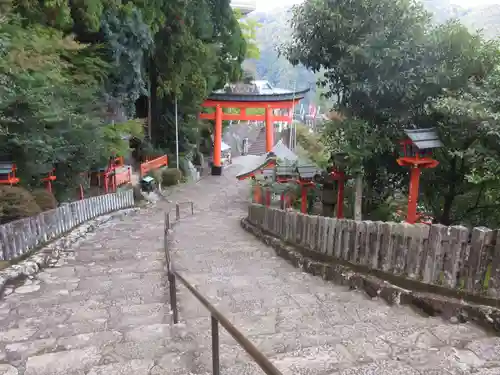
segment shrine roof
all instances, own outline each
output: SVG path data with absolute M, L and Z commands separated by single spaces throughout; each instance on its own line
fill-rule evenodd
M 289 101 L 302 99 L 310 89 L 298 90 L 291 90 L 272 87 L 267 81 L 254 81 L 251 83 L 239 83 L 227 85 L 222 89 L 214 91 L 209 95 L 208 100 L 219 101 L 227 101 L 256 102 L 265 101 L 269 102 L 278 101 Z
M 427 129 L 405 129 L 404 131 L 413 144 L 420 150 L 438 148 L 443 146 L 442 142 L 439 140 L 437 132 L 434 128 L 429 128 Z

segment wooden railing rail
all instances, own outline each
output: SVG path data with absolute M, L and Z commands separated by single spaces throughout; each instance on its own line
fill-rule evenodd
M 168 239 L 169 231 L 172 227 L 174 223 L 170 218 L 170 211 L 165 213 L 164 238 L 164 248 L 167 264 L 167 270 L 169 283 L 170 301 L 174 324 L 177 324 L 179 320 L 176 291 L 176 280 L 179 280 L 200 303 L 210 312 L 211 318 L 212 352 L 212 359 L 213 375 L 220 375 L 220 364 L 219 323 L 247 353 L 263 371 L 266 375 L 283 375 L 258 348 L 254 345 L 218 310 L 190 283 L 173 267 L 172 261 L 168 245 Z M 194 206 L 192 202 L 182 202 L 175 205 L 175 216 L 176 222 L 180 220 L 180 211 L 181 205 L 190 204 L 192 216 L 194 213 Z

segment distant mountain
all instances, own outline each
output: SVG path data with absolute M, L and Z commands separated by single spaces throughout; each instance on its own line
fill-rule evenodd
M 291 7 L 283 7 L 267 12 L 254 12 L 247 16 L 257 21 L 262 25 L 257 31 L 257 40 L 260 50 L 260 59 L 245 61 L 245 68 L 253 72 L 256 78 L 268 80 L 276 87 L 291 88 L 303 89 L 309 87 L 311 91 L 306 98 L 305 104 L 314 103 L 321 104 L 320 96 L 316 89 L 316 84 L 317 77 L 303 67 L 292 67 L 284 57 L 278 56 L 277 47 L 290 38 L 290 30 L 289 21 L 291 14 Z M 500 5 L 492 5 L 470 8 L 465 8 L 451 4 L 449 0 L 421 0 L 427 10 L 434 14 L 434 22 L 441 23 L 452 18 L 457 18 L 472 30 L 482 29 L 485 36 L 489 38 L 495 38 L 500 36 Z
M 451 4 L 448 0 L 421 0 L 427 10 L 434 14 L 436 22 L 440 23 L 452 18 L 459 19 L 461 22 L 472 30 L 481 30 L 486 37 L 492 39 L 500 36 L 500 5 L 496 4 L 473 7 L 466 8 Z

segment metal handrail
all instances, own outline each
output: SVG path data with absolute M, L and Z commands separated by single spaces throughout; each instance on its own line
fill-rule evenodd
M 169 285 L 170 301 L 174 324 L 177 324 L 179 320 L 178 314 L 176 288 L 176 279 L 178 279 L 205 308 L 210 312 L 211 316 L 212 350 L 212 359 L 213 375 L 220 375 L 220 367 L 219 322 L 233 338 L 247 353 L 264 372 L 266 375 L 283 375 L 257 347 L 253 344 L 218 310 L 191 284 L 177 271 L 173 267 L 168 246 L 168 232 L 171 228 L 170 215 L 170 211 L 165 214 L 164 239 L 164 247 L 167 264 L 167 268 Z M 193 202 L 182 202 L 176 204 L 176 223 L 180 218 L 180 204 L 191 203 L 191 213 L 194 214 Z

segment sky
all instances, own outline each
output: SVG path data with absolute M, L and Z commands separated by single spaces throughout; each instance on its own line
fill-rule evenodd
M 290 5 L 293 4 L 298 3 L 302 0 L 257 0 L 257 10 L 264 11 L 279 7 L 286 5 Z M 471 7 L 484 5 L 491 4 L 500 4 L 500 0 L 450 0 L 451 3 L 465 7 Z

